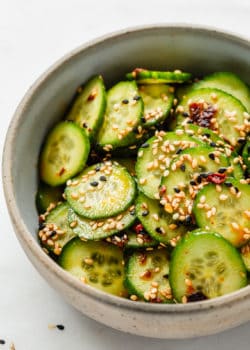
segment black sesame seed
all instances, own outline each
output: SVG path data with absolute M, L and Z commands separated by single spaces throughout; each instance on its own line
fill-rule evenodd
M 202 181 L 202 178 L 199 174 L 196 179 L 196 180 L 198 183 L 199 185 Z
M 41 229 L 45 228 L 46 225 L 42 222 L 40 222 L 39 225 L 39 230 L 43 230 Z
M 141 117 L 141 120 L 144 124 L 146 121 L 145 117 Z
M 185 223 L 186 225 L 190 225 L 192 222 L 192 217 L 189 215 L 187 215 L 185 219 Z
M 149 146 L 149 144 L 147 143 L 143 143 L 141 146 L 141 148 L 148 148 Z
M 88 124 L 85 122 L 82 124 L 83 128 L 88 128 Z
M 197 183 L 193 180 L 191 180 L 190 183 L 190 185 L 195 186 L 196 184 Z
M 98 182 L 96 181 L 94 181 L 90 183 L 91 186 L 96 187 L 98 186 Z
M 179 148 L 176 152 L 176 154 L 180 154 L 182 150 L 182 148 Z
M 225 182 L 224 184 L 226 185 L 224 186 L 231 187 L 233 186 L 233 184 L 229 182 Z
M 146 210 L 142 212 L 142 216 L 146 216 L 150 213 L 148 212 L 150 211 Z
M 1 339 L 0 340 L 0 344 L 3 345 L 6 343 L 5 340 Z
M 205 133 L 201 135 L 204 136 L 208 138 L 212 137 L 211 136 L 209 133 Z
M 205 300 L 208 298 L 201 292 L 197 292 L 195 293 L 194 293 L 188 296 L 187 299 L 188 302 L 192 302 Z
M 65 329 L 64 325 L 59 324 L 55 326 L 58 328 L 56 329 L 63 330 Z
M 208 177 L 210 173 L 200 173 L 200 176 L 203 178 L 207 178 Z
M 183 112 L 182 115 L 182 116 L 186 118 L 187 117 L 189 117 L 189 114 L 187 112 Z
M 209 158 L 213 160 L 215 160 L 215 156 L 214 153 L 209 153 Z
M 100 171 L 101 167 L 100 166 L 96 166 L 95 170 L 96 172 Z
M 129 100 L 127 99 L 123 99 L 122 102 L 124 104 L 128 104 L 129 102 Z
M 164 276 L 163 274 L 163 277 L 168 279 L 169 278 L 169 274 L 165 274 Z
M 105 181 L 103 182 L 107 181 L 107 180 L 106 176 L 103 175 L 99 177 L 100 182 L 101 181 Z
M 180 193 L 180 189 L 176 187 L 175 186 L 174 190 L 176 193 Z
M 193 124 L 193 121 L 192 120 L 188 120 L 187 123 L 188 124 Z
M 237 139 L 237 142 L 240 143 L 244 143 L 245 141 L 245 139 L 244 138 L 241 138 Z
M 216 147 L 216 143 L 215 142 L 211 142 L 210 145 L 212 147 Z
M 240 190 L 236 187 L 234 187 L 234 188 L 237 194 L 239 191 Z
M 159 227 L 158 226 L 155 230 L 156 232 L 161 234 L 162 232 L 161 228 Z
M 141 96 L 137 95 L 138 96 L 134 96 L 133 99 L 134 100 L 138 101 L 139 100 L 141 99 Z
M 180 167 L 180 168 L 184 173 L 186 169 L 186 168 L 185 164 L 181 164 Z
M 134 208 L 133 210 L 130 211 L 130 215 L 133 216 L 135 216 L 136 212 Z
M 218 169 L 218 173 L 222 174 L 226 172 L 227 170 L 227 168 L 223 167 Z
M 57 234 L 57 233 L 54 229 L 51 233 L 51 237 Z

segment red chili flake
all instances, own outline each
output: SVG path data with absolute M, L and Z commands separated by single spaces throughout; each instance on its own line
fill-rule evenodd
M 216 114 L 216 110 L 213 105 L 209 104 L 208 103 L 206 108 L 204 107 L 204 103 L 199 102 L 194 102 L 189 105 L 190 118 L 193 122 L 193 123 L 198 125 L 202 127 L 211 128 L 212 128 L 211 121 L 211 120 L 214 116 Z
M 136 233 L 137 234 L 142 233 L 140 232 L 144 231 L 144 228 L 142 224 L 138 224 L 133 227 L 133 228 Z
M 160 196 L 161 196 L 166 193 L 166 186 L 164 185 L 162 186 L 161 187 L 159 191 Z
M 142 266 L 143 265 L 145 264 L 147 259 L 147 255 L 143 253 L 142 252 L 139 256 L 139 262 Z
M 219 173 L 216 173 L 208 175 L 207 180 L 209 182 L 216 184 L 220 184 L 224 182 L 226 178 L 226 174 L 225 173 L 221 174 Z
M 151 302 L 156 303 L 162 303 L 163 301 L 164 300 L 158 297 L 152 300 L 151 301 Z
M 64 167 L 62 167 L 59 173 L 59 177 L 60 175 L 61 177 L 66 170 Z
M 143 71 L 145 71 L 145 69 L 141 68 L 136 68 L 132 71 L 132 75 L 135 79 L 139 73 Z

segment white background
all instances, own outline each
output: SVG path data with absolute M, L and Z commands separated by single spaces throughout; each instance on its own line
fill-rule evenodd
M 182 22 L 209 25 L 232 31 L 250 39 L 250 0 L 211 0 L 207 1 L 197 0 L 155 0 L 151 1 L 111 0 L 96 1 L 90 0 L 43 0 L 39 1 L 25 0 L 0 0 L 0 149 L 2 150 L 5 134 L 12 115 L 18 103 L 30 85 L 52 63 L 70 50 L 93 38 L 115 30 L 134 25 L 161 22 Z M 119 349 L 189 350 L 234 349 L 242 350 L 249 349 L 250 337 L 250 323 L 218 335 L 190 340 L 163 341 L 127 335 L 110 329 L 81 315 L 65 302 L 37 273 L 25 256 L 14 235 L 7 212 L 1 188 L 0 197 L 0 339 L 6 339 L 6 345 L 0 345 L 0 349 L 9 349 L 12 340 L 17 350 L 63 350 L 70 349 L 74 350 Z M 66 327 L 64 331 L 47 329 L 49 323 L 62 323 Z

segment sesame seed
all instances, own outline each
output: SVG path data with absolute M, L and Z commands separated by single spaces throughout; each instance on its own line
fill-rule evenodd
M 94 262 L 93 259 L 89 258 L 85 258 L 84 261 L 87 265 L 93 265 Z
M 228 195 L 222 194 L 219 196 L 219 199 L 222 201 L 224 201 L 228 199 Z
M 139 298 L 135 295 L 131 295 L 130 298 L 132 301 L 137 301 L 138 299 Z
M 70 227 L 72 228 L 75 228 L 77 226 L 78 222 L 76 221 L 74 221 L 70 223 Z
M 98 182 L 96 181 L 92 181 L 94 182 L 90 182 L 90 185 L 93 187 L 97 187 L 98 186 Z

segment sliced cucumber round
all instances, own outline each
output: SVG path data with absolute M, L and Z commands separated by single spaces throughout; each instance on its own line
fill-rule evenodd
M 140 193 L 137 199 L 136 210 L 138 219 L 140 220 L 143 226 L 150 236 L 160 242 L 167 244 L 175 245 L 177 241 L 182 235 L 186 233 L 188 229 L 183 225 L 181 225 L 173 220 L 173 216 L 166 212 L 162 206 L 160 205 L 159 201 L 150 199 L 141 193 Z M 191 221 L 187 224 L 191 225 Z
M 70 226 L 68 221 L 68 217 L 69 205 L 65 202 L 56 207 L 48 214 L 44 223 L 40 224 L 40 229 L 38 235 L 40 239 L 42 245 L 47 249 L 57 255 L 60 255 L 62 249 L 75 235 L 75 234 Z
M 195 147 L 202 144 L 202 142 L 184 133 L 180 128 L 177 132 L 168 132 L 164 134 L 159 134 L 151 138 L 144 143 L 139 150 L 136 165 L 136 172 L 138 179 L 138 186 L 139 190 L 149 197 L 153 199 L 158 195 L 159 188 L 161 181 L 161 179 L 168 167 L 173 157 L 177 156 L 179 152 L 186 148 Z
M 220 90 L 209 88 L 204 88 L 202 89 L 194 89 L 182 99 L 176 109 L 177 115 L 177 125 L 184 125 L 188 123 L 193 123 L 203 127 L 209 128 L 215 131 L 221 137 L 228 142 L 234 147 L 240 147 L 242 138 L 244 137 L 249 130 L 249 126 L 247 122 L 249 117 L 246 109 L 238 99 Z
M 225 177 L 229 165 L 227 157 L 218 151 L 216 152 L 212 147 L 200 146 L 195 148 L 191 148 L 187 150 L 182 151 L 178 157 L 171 162 L 169 170 L 169 174 L 162 178 L 160 193 L 162 203 L 166 212 L 172 214 L 174 219 L 178 221 L 185 222 L 191 220 L 192 208 L 193 200 L 197 192 L 209 179 L 208 174 L 217 174 L 222 168 L 225 174 L 219 174 L 218 177 Z
M 241 101 L 248 111 L 250 111 L 250 91 L 247 85 L 235 74 L 231 72 L 217 72 L 206 76 L 201 80 L 194 84 L 194 88 L 214 88 L 222 90 L 234 96 Z
M 66 245 L 58 261 L 61 267 L 85 283 L 101 290 L 105 292 L 120 296 L 126 295 L 126 291 L 124 287 L 124 276 L 123 257 L 122 250 L 115 246 L 104 242 L 95 242 L 91 241 L 85 242 L 78 238 L 75 238 Z
M 64 184 L 67 180 L 81 171 L 85 165 L 89 154 L 90 148 L 89 140 L 84 130 L 74 123 L 73 122 L 65 121 L 57 124 L 50 132 L 47 137 L 43 146 L 40 158 L 40 179 L 51 186 L 58 186 Z
M 124 167 L 121 166 L 117 163 L 109 161 L 97 164 L 87 168 L 77 177 L 69 181 L 65 190 L 65 193 L 67 200 L 74 211 L 78 214 L 90 219 L 100 219 L 114 216 L 122 212 L 128 208 L 134 200 L 136 193 L 136 188 L 134 180 Z
M 148 251 L 147 250 L 134 252 L 127 262 L 126 269 L 126 276 L 125 283 L 128 290 L 131 295 L 135 295 L 146 301 L 160 303 L 168 303 L 172 301 L 172 294 L 168 279 L 169 271 L 169 252 L 165 249 Z
M 225 183 L 220 186 L 220 190 L 213 184 L 209 184 L 199 191 L 195 200 L 193 209 L 197 225 L 202 228 L 209 229 L 218 232 L 234 246 L 238 247 L 246 243 L 250 238 L 250 186 L 239 182 L 233 179 L 228 179 Z
M 63 201 L 62 200 L 63 187 L 52 187 L 47 185 L 47 184 L 40 182 L 36 196 L 36 206 L 39 214 L 46 212 L 47 208 L 51 205 L 50 204 L 56 205 L 59 201 Z
M 154 71 L 148 70 L 141 68 L 136 68 L 130 73 L 126 74 L 126 78 L 129 80 L 137 79 L 135 80 L 140 84 L 154 84 L 175 83 L 182 83 L 190 80 L 192 76 L 191 73 L 182 72 L 178 70 L 172 72 L 170 71 Z
M 73 232 L 82 239 L 89 240 L 99 240 L 108 237 L 125 229 L 132 225 L 136 219 L 134 211 L 134 206 L 131 207 L 117 216 L 108 218 L 107 219 L 91 220 L 77 214 L 70 208 L 69 213 L 68 219 L 71 226 L 73 226 Z
M 138 141 L 136 133 L 137 128 L 140 124 L 143 113 L 143 102 L 139 94 L 137 86 L 135 82 L 131 81 L 132 82 L 121 82 L 112 87 L 107 94 L 107 105 L 105 113 L 104 121 L 97 138 L 98 145 L 106 151 L 111 151 L 118 147 L 123 147 L 132 145 Z
M 140 85 L 139 90 L 140 96 L 142 97 L 144 104 L 144 114 L 142 118 L 143 124 L 146 127 L 161 123 L 166 119 L 171 110 L 174 98 L 174 95 L 172 90 L 173 88 L 165 84 L 155 84 L 151 85 Z
M 106 94 L 103 79 L 101 76 L 96 76 L 89 80 L 84 87 L 80 88 L 76 98 L 75 99 L 69 112 L 66 117 L 67 120 L 73 121 L 81 127 L 84 128 L 91 141 L 93 142 L 97 132 L 101 126 L 103 122 L 106 105 Z
M 247 285 L 247 277 L 246 270 L 241 257 L 238 251 L 231 244 L 218 234 L 211 232 L 197 232 L 188 234 L 185 238 L 183 238 L 174 250 L 171 257 L 169 278 L 174 297 L 179 302 L 184 302 L 209 299 L 221 296 L 230 293 Z

